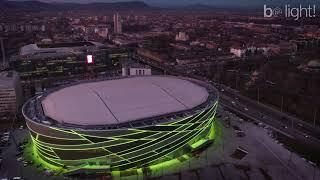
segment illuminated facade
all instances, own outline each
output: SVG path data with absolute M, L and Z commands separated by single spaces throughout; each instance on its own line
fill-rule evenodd
M 94 52 L 93 55 L 96 62 L 88 65 L 87 60 L 87 54 L 77 54 L 62 55 L 43 58 L 39 58 L 27 57 L 19 58 L 15 61 L 11 61 L 11 66 L 18 71 L 23 81 L 24 80 L 46 78 L 61 76 L 73 75 L 82 74 L 88 72 L 102 72 L 106 71 L 106 69 L 111 67 L 111 63 L 107 60 L 107 52 L 101 50 L 98 52 Z
M 43 97 L 37 97 L 30 100 L 23 106 L 23 113 L 26 119 L 27 125 L 30 131 L 35 153 L 45 162 L 53 167 L 63 167 L 68 172 L 90 169 L 113 171 L 120 171 L 130 169 L 136 169 L 146 167 L 164 162 L 180 157 L 197 149 L 210 142 L 214 139 L 215 123 L 214 119 L 218 104 L 218 97 L 215 89 L 209 89 L 209 96 L 206 102 L 189 111 L 181 113 L 160 116 L 155 118 L 144 119 L 143 121 L 122 124 L 114 126 L 102 126 L 72 127 L 71 125 L 50 123 L 47 118 L 41 112 L 42 108 L 38 101 Z
M 52 44 L 48 45 L 44 44 L 32 44 L 22 47 L 18 56 L 12 56 L 9 66 L 17 71 L 22 80 L 30 80 L 74 75 L 89 73 L 96 73 L 105 72 L 109 70 L 113 70 L 116 68 L 120 68 L 119 61 L 122 58 L 126 58 L 129 56 L 128 50 L 124 49 L 111 49 L 101 45 L 97 45 L 90 42 L 82 42 L 78 43 L 70 43 Z M 88 64 L 88 55 L 92 55 L 93 61 Z

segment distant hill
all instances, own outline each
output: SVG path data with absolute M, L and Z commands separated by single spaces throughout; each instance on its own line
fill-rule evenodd
M 183 9 L 188 10 L 211 10 L 215 8 L 213 6 L 201 4 L 197 3 L 198 4 L 192 4 L 182 7 Z
M 121 2 L 111 3 L 91 3 L 87 4 L 67 3 L 48 3 L 36 1 L 14 1 L 0 0 L 0 10 L 5 12 L 16 11 L 62 11 L 71 10 L 78 11 L 76 10 L 83 11 L 106 11 L 111 10 L 115 11 L 130 10 L 135 10 L 150 9 L 152 8 L 145 3 L 140 1 Z

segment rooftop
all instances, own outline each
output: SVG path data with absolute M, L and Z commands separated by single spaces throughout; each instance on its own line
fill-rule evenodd
M 42 100 L 42 106 L 45 115 L 61 123 L 80 125 L 102 125 L 119 124 L 141 119 L 158 116 L 191 109 L 205 102 L 208 98 L 209 94 L 206 88 L 187 80 L 175 77 L 153 76 L 147 77 L 137 77 L 113 80 L 84 83 L 60 89 L 49 94 Z
M 149 68 L 147 69 L 151 68 L 149 65 L 138 63 L 131 60 L 126 59 L 122 59 L 120 62 L 122 66 L 122 68 Z
M 78 53 L 85 49 L 98 47 L 100 46 L 104 46 L 103 44 L 96 42 L 76 42 L 72 43 L 66 43 L 46 44 L 31 44 L 24 46 L 20 49 L 20 55 L 23 56 L 29 55 L 46 54 L 60 53 L 58 54 L 74 53 L 72 54 Z

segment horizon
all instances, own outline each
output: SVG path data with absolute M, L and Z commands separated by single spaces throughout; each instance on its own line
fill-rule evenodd
M 283 0 L 279 1 L 269 0 L 259 0 L 255 1 L 249 0 L 237 0 L 239 1 L 235 2 L 232 0 L 180 0 L 176 1 L 166 0 L 7 0 L 10 1 L 36 1 L 48 3 L 73 3 L 80 4 L 101 3 L 105 3 L 128 2 L 143 2 L 151 6 L 166 7 L 180 7 L 198 4 L 203 5 L 209 6 L 224 7 L 257 7 L 265 5 L 263 4 L 272 5 L 297 4 L 303 4 L 301 5 L 310 4 L 320 4 L 320 1 L 314 0 L 305 0 L 302 2 L 298 0 Z

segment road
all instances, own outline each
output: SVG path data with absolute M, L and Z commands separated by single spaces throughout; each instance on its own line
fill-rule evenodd
M 243 117 L 248 118 L 254 121 L 259 122 L 266 124 L 271 127 L 275 130 L 303 144 L 310 146 L 315 147 L 320 150 L 320 128 L 314 127 L 310 124 L 306 122 L 279 111 L 276 109 L 253 100 L 243 96 L 238 93 L 238 92 L 221 84 L 211 83 L 220 90 L 220 104 L 227 109 Z M 147 58 L 139 56 L 135 56 L 134 59 L 141 63 L 145 63 L 154 68 L 162 70 L 167 74 L 188 76 L 188 77 L 210 82 L 205 77 L 201 77 L 191 74 L 187 74 L 184 72 L 180 72 L 176 70 L 172 66 L 168 67 L 167 66 L 151 60 Z
M 242 117 L 258 122 L 265 124 L 272 128 L 273 130 L 277 131 L 286 136 L 293 139 L 301 144 L 305 145 L 309 148 L 314 148 L 320 150 L 320 138 L 319 129 L 312 127 L 308 124 L 286 114 L 278 111 L 260 103 L 242 96 L 233 90 L 225 87 L 221 88 L 220 85 L 220 105 L 226 109 Z
M 262 118 L 263 119 L 276 120 L 282 123 L 283 126 L 285 126 L 299 130 L 301 132 L 305 133 L 305 135 L 311 135 L 318 139 L 320 139 L 320 129 L 310 124 L 295 117 L 291 116 L 276 109 L 258 102 L 249 98 L 243 96 L 236 91 L 227 87 L 223 86 L 225 85 L 221 85 L 213 84 L 220 89 L 220 95 L 223 97 L 222 100 L 231 100 L 230 104 L 232 101 L 236 102 L 236 101 L 240 103 L 244 108 L 239 108 L 239 110 L 243 111 L 245 107 L 248 106 L 254 107 L 253 111 L 254 110 L 260 113 L 260 119 Z M 234 104 L 231 105 L 235 106 Z

